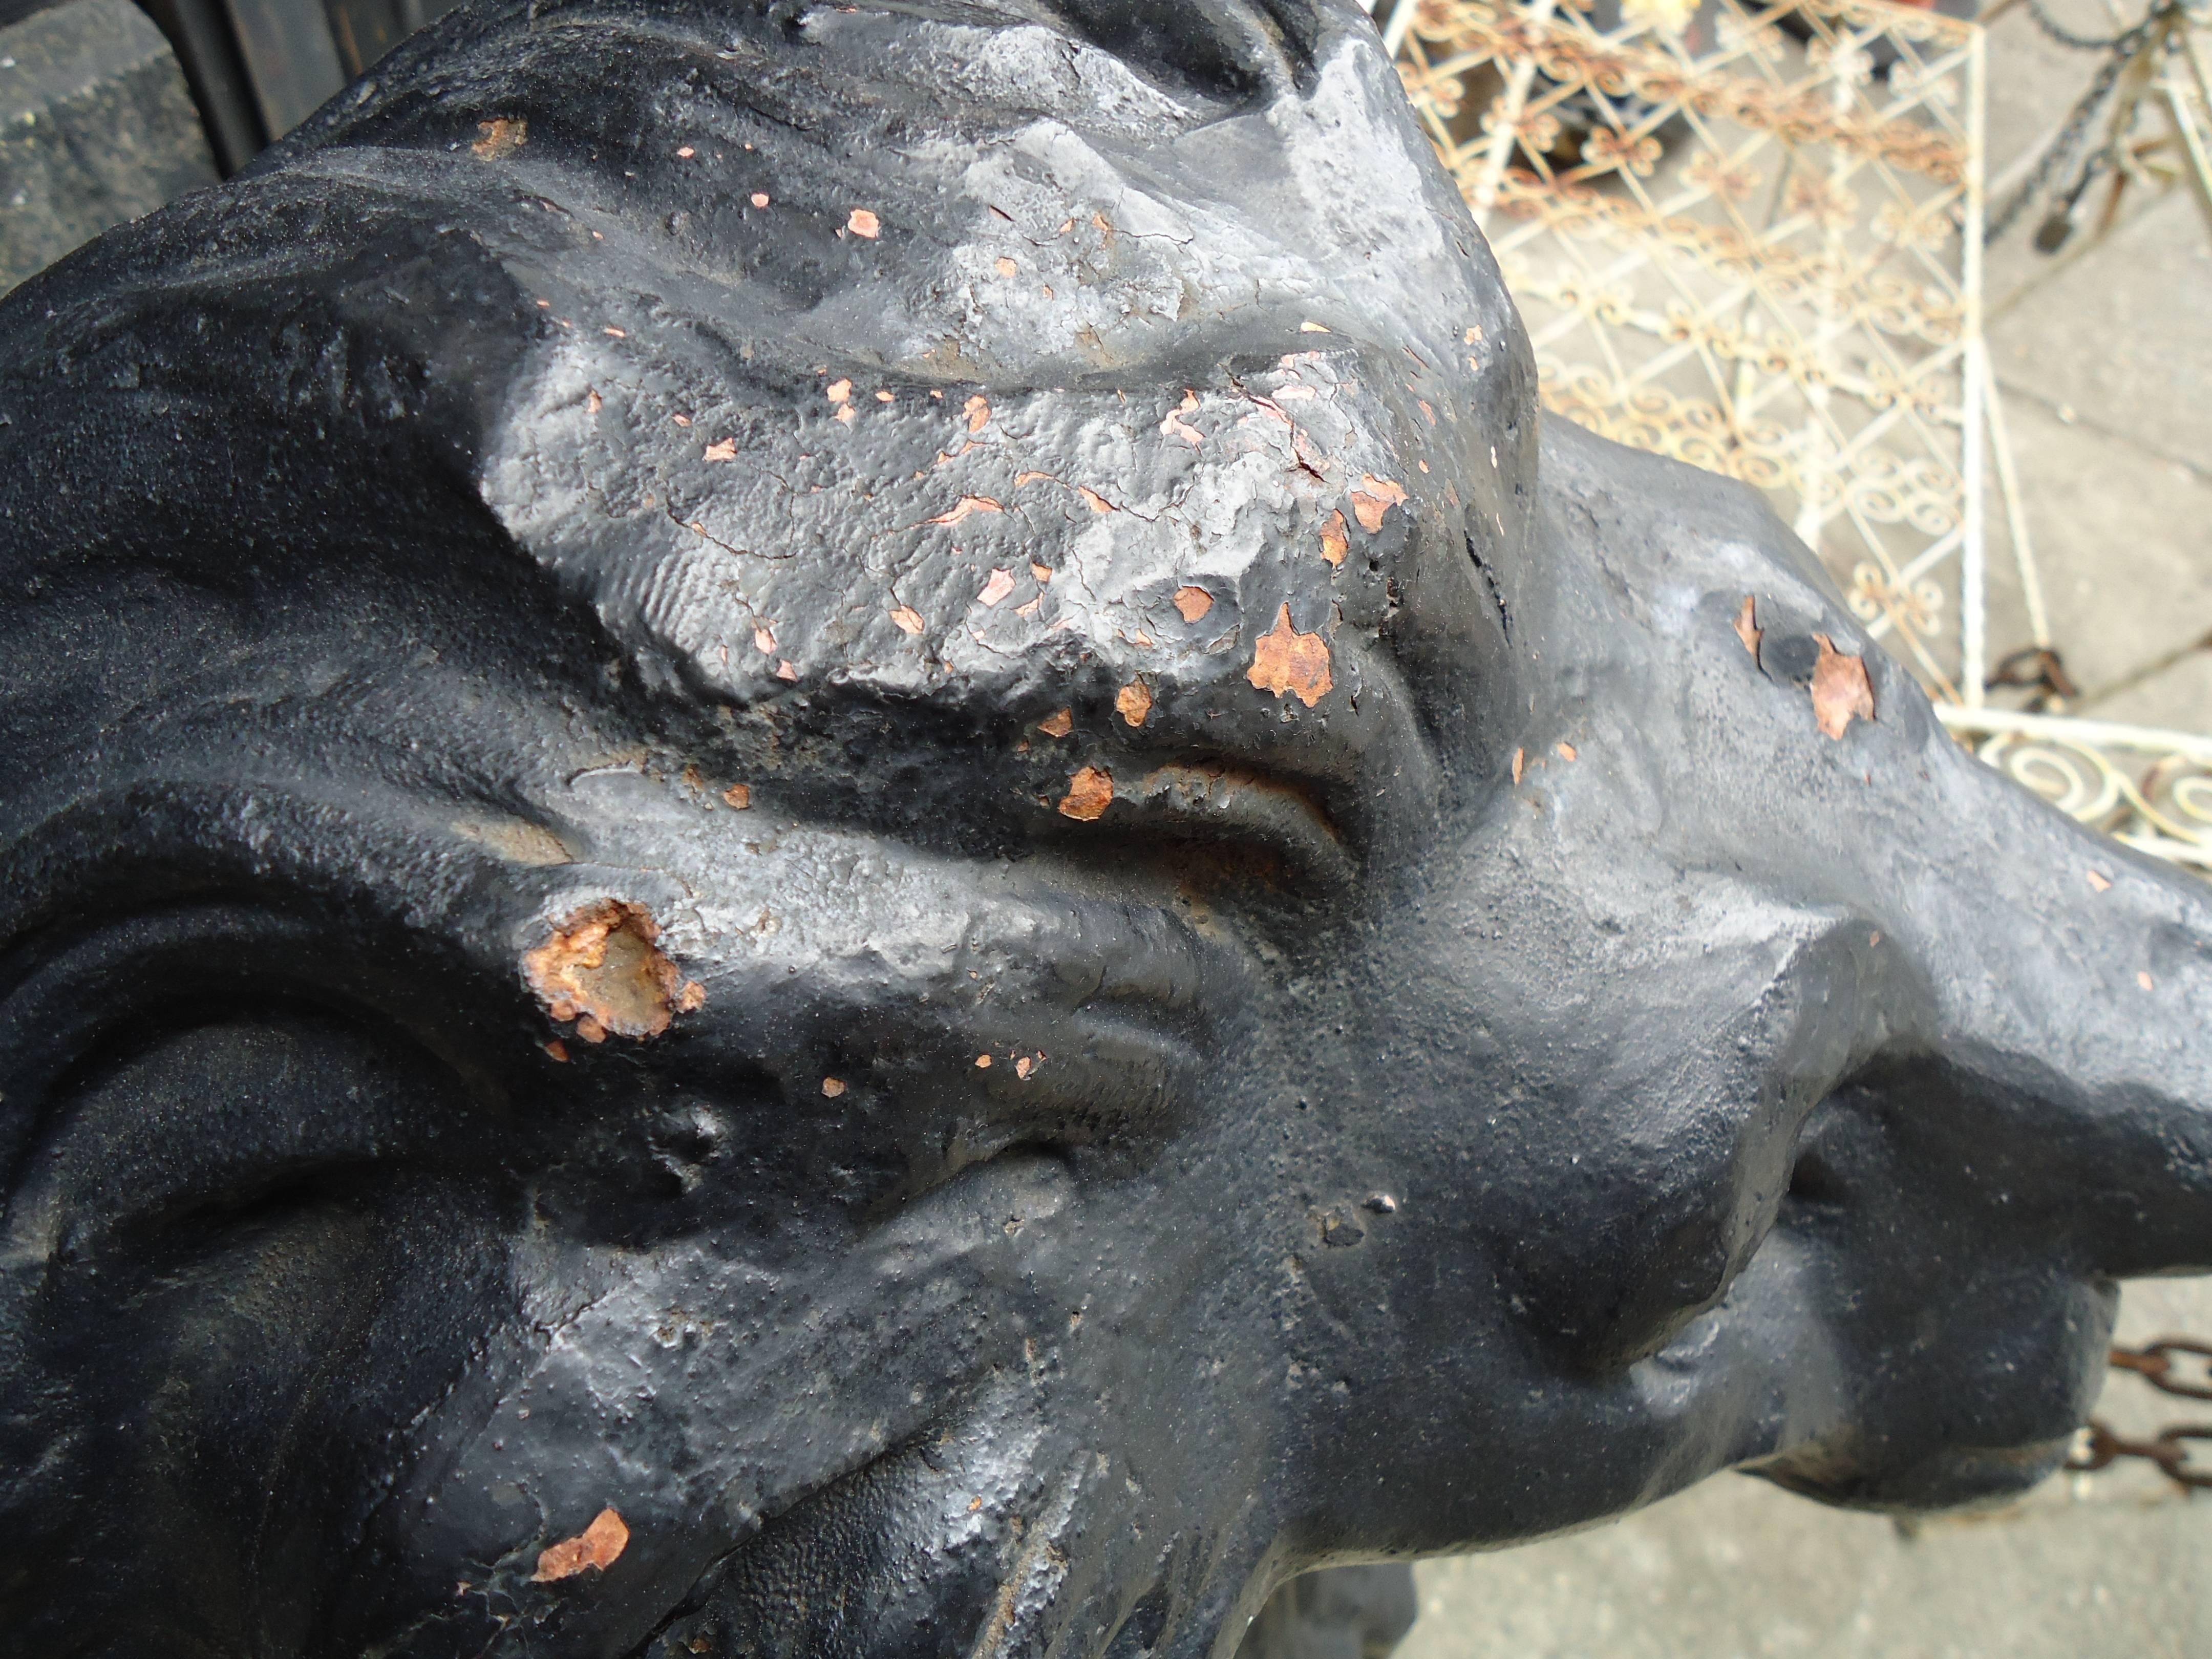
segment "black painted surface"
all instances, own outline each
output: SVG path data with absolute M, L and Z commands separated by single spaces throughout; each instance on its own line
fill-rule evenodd
M 9 1186 L 0 1315 L 0 1650 L 104 1655 L 1225 1654 L 1272 1586 L 1298 1568 L 1505 1543 L 1623 1510 L 1736 1464 L 1837 1502 L 1924 1507 L 2012 1491 L 2051 1468 L 2097 1382 L 2118 1275 L 2212 1265 L 2207 903 L 2201 885 L 2093 839 L 1962 754 L 1787 533 L 1746 490 L 1537 419 L 1528 347 L 1485 250 L 1348 4 L 811 4 L 464 7 L 234 182 L 96 242 L 0 304 L 1 1121 Z M 548 991 L 549 941 L 619 915 L 629 990 L 589 1009 Z M 1794 659 L 1814 632 L 1867 663 L 1877 717 L 1825 738 Z M 541 1553 L 613 1508 L 629 1536 L 608 1565 L 539 1582 Z M 1757 661 L 1735 630 L 1747 594 L 1766 631 Z

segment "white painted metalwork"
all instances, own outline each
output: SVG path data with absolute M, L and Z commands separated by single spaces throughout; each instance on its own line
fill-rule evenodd
M 1828 563 L 1857 614 L 1922 678 L 1948 726 L 1985 760 L 2139 850 L 2212 869 L 2212 738 L 1989 708 L 1984 471 L 1998 484 L 2035 645 L 2049 647 L 2049 625 L 1983 338 L 1984 33 L 1978 25 L 1881 0 L 1400 0 L 1383 25 L 1413 106 L 1492 242 L 1534 344 L 1545 407 L 1607 435 L 1734 476 L 1761 489 Z

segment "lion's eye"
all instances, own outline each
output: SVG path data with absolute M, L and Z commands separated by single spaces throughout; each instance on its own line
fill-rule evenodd
M 17 1192 L 17 1215 L 42 1214 L 60 1254 L 70 1257 L 168 1238 L 207 1243 L 228 1230 L 311 1207 L 361 1201 L 380 1175 L 436 1158 L 448 1136 L 458 1152 L 467 1137 L 452 1133 L 459 1114 L 454 1085 L 413 1047 L 320 1010 L 275 1008 L 175 1029 L 96 1059 L 57 1090 L 48 1103 L 49 1132 Z

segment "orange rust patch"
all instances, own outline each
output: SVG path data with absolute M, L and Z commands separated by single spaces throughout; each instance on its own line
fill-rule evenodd
M 1200 403 L 1194 390 L 1187 388 L 1185 397 L 1181 404 L 1167 415 L 1158 428 L 1163 434 L 1180 438 L 1195 448 L 1203 447 L 1203 434 L 1183 421 L 1181 416 L 1199 410 Z
M 1010 570 L 994 567 L 978 596 L 978 602 L 987 609 L 994 608 L 1014 591 L 1016 580 Z
M 1862 658 L 1837 652 L 1826 635 L 1815 634 L 1820 653 L 1811 680 L 1810 693 L 1820 730 L 1831 739 L 1840 741 L 1854 715 L 1872 723 L 1876 718 L 1870 683 Z
M 1321 528 L 1322 556 L 1333 566 L 1341 567 L 1348 549 L 1348 533 L 1342 511 L 1333 509 Z
M 589 1569 L 605 1570 L 623 1553 L 630 1537 L 629 1528 L 614 1508 L 604 1508 L 581 1534 L 553 1545 L 541 1552 L 532 1582 L 544 1583 L 565 1579 Z
M 733 437 L 726 437 L 707 446 L 703 452 L 703 459 L 711 462 L 730 461 L 736 458 L 738 449 Z
M 1747 594 L 1743 599 L 1735 626 L 1735 631 L 1748 653 L 1757 662 L 1763 630 L 1756 625 L 1755 598 Z
M 1523 748 L 1516 747 L 1512 755 L 1510 767 L 1512 781 L 1517 787 L 1522 781 L 1525 766 L 1525 751 Z
M 994 498 L 963 495 L 949 512 L 924 520 L 928 525 L 951 525 L 959 523 L 975 513 L 999 514 L 1004 511 L 1002 505 Z
M 1203 618 L 1211 610 L 1214 602 L 1212 595 L 1200 586 L 1185 586 L 1177 589 L 1173 596 L 1173 603 L 1186 623 L 1194 623 Z
M 1378 531 L 1390 506 L 1402 504 L 1407 497 L 1403 487 L 1390 480 L 1378 478 L 1371 474 L 1364 474 L 1361 488 L 1350 492 L 1356 518 L 1363 527 L 1371 534 Z
M 1038 723 L 1037 729 L 1044 734 L 1056 738 L 1063 738 L 1070 734 L 1073 729 L 1072 708 L 1064 708 Z
M 723 792 L 722 800 L 732 810 L 740 811 L 749 810 L 750 805 L 750 793 L 749 785 L 735 784 Z
M 1327 643 L 1318 633 L 1303 634 L 1295 631 L 1286 602 L 1282 604 L 1274 629 L 1256 641 L 1254 660 L 1246 678 L 1254 687 L 1279 697 L 1288 691 L 1310 709 L 1333 687 L 1329 653 Z
M 525 118 L 497 118 L 478 123 L 479 131 L 483 136 L 471 144 L 471 152 L 477 159 L 489 161 L 503 159 L 520 149 L 527 141 L 528 124 Z
M 1072 776 L 1067 793 L 1058 804 L 1057 811 L 1069 818 L 1085 822 L 1095 821 L 1103 815 L 1114 799 L 1114 784 L 1109 772 L 1086 765 Z
M 1117 710 L 1129 727 L 1140 727 L 1145 724 L 1152 706 L 1153 699 L 1148 686 L 1140 679 L 1122 687 L 1117 694 L 1115 702 Z
M 921 615 L 910 607 L 902 605 L 894 608 L 890 613 L 890 619 L 901 630 L 911 635 L 918 635 L 922 632 L 925 623 Z
M 559 921 L 545 944 L 526 954 L 523 964 L 527 982 L 554 1021 L 576 1021 L 577 1036 L 596 1044 L 611 1033 L 641 1040 L 665 1033 L 675 1013 L 690 1012 L 703 1005 L 706 992 L 696 981 L 688 981 L 656 945 L 660 928 L 644 906 L 608 897 L 586 905 Z
M 850 212 L 846 227 L 853 234 L 867 239 L 875 239 L 880 235 L 880 222 L 878 215 L 872 210 L 857 207 Z

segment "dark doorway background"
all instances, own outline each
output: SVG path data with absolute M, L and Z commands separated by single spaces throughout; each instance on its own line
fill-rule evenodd
M 136 0 L 168 40 L 179 61 L 218 166 L 226 176 L 237 171 L 271 140 L 282 136 L 349 81 L 371 67 L 404 38 L 442 15 L 453 0 Z M 46 9 L 59 0 L 0 0 L 0 27 Z

